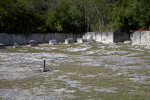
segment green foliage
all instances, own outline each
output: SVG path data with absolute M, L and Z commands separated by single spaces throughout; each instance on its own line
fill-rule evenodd
M 50 29 L 55 32 L 56 31 L 62 31 L 62 27 L 60 23 L 60 18 L 59 14 L 55 11 L 52 11 L 51 13 L 47 15 L 46 24 L 46 26 Z
M 76 33 L 90 31 L 100 31 L 121 30 L 142 29 L 149 29 L 150 27 L 150 1 L 148 0 L 1 0 L 0 3 L 0 32 L 17 33 L 32 33 L 37 32 L 35 33 L 44 32 L 65 32 L 70 33 L 68 32 Z
M 143 29 L 148 29 L 148 28 L 150 24 L 150 1 L 148 0 L 132 0 L 131 2 L 130 0 L 130 5 L 127 7 L 126 12 L 126 17 L 127 17 L 129 21 L 129 25 L 132 25 L 136 27 L 136 28 Z
M 56 11 L 54 11 L 50 12 L 47 16 L 46 23 L 47 27 L 51 29 L 52 31 L 65 32 L 74 32 L 72 33 L 79 32 L 84 32 L 84 25 L 85 27 L 84 20 L 84 15 L 82 11 L 81 13 L 81 8 L 79 8 L 81 5 L 79 3 L 72 0 L 73 1 L 67 1 L 69 2 L 63 1 L 62 1 L 58 8 L 57 7 Z
M 150 25 L 150 1 L 148 0 L 123 0 L 121 3 L 121 5 L 117 7 L 114 7 L 113 13 L 113 17 L 114 21 L 113 25 L 120 28 L 121 26 L 121 28 L 129 30 L 130 29 L 148 29 Z

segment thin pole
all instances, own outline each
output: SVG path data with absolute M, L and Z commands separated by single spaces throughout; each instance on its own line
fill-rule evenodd
M 44 57 L 43 62 L 43 72 L 47 71 L 46 70 L 46 59 Z

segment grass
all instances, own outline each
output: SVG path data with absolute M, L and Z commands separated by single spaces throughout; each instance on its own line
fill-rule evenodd
M 89 99 L 98 100 L 149 100 L 150 96 L 150 84 L 139 84 L 141 83 L 131 81 L 127 75 L 127 74 L 117 75 L 119 76 L 113 76 L 113 74 L 121 73 L 124 71 L 119 69 L 117 70 L 113 70 L 109 68 L 105 68 L 104 64 L 114 65 L 118 62 L 114 60 L 110 61 L 106 60 L 101 60 L 103 64 L 95 67 L 91 65 L 92 66 L 88 66 L 82 65 L 83 61 L 78 60 L 78 58 L 71 58 L 76 60 L 74 61 L 76 62 L 64 62 L 62 63 L 58 66 L 49 66 L 47 67 L 53 71 L 42 73 L 33 72 L 34 74 L 36 73 L 36 75 L 28 78 L 11 80 L 3 79 L 0 80 L 0 89 L 11 89 L 18 88 L 22 90 L 29 90 L 31 93 L 36 95 L 35 91 L 33 91 L 33 88 L 41 89 L 41 87 L 46 87 L 42 89 L 45 92 L 37 95 L 45 96 L 43 95 L 49 95 L 49 93 L 55 93 L 55 90 L 64 88 L 67 90 L 73 90 L 76 91 L 71 93 L 63 92 L 60 94 L 64 96 L 62 99 L 65 100 L 85 100 Z M 142 51 L 137 50 L 133 50 L 134 47 L 130 47 L 126 44 L 118 44 L 116 45 L 120 47 L 118 48 L 110 48 L 108 45 L 90 44 L 91 48 L 85 51 L 79 52 L 69 52 L 65 49 L 70 48 L 76 48 L 84 46 L 83 44 L 75 44 L 67 45 L 63 44 L 61 45 L 51 46 L 47 45 L 47 46 L 40 45 L 39 48 L 45 47 L 50 48 L 50 49 L 51 50 L 44 50 L 46 49 L 41 50 L 37 49 L 34 47 L 30 47 L 24 46 L 21 48 L 17 48 L 7 47 L 7 49 L 4 49 L 0 51 L 0 52 L 5 53 L 38 53 L 42 52 L 51 53 L 61 53 L 66 54 L 70 57 L 73 55 L 80 55 L 88 51 L 102 50 L 97 46 L 106 46 L 104 50 L 109 51 L 129 51 L 130 53 L 134 52 L 138 53 Z M 142 67 L 141 69 L 137 70 L 127 70 L 128 74 L 132 74 L 143 75 L 150 76 L 149 72 L 148 74 L 149 69 Z M 146 59 L 144 60 L 149 61 L 150 59 L 145 58 L 145 56 L 150 56 L 147 51 L 146 51 L 141 54 L 132 57 L 137 57 L 141 59 Z M 114 93 L 113 92 L 109 92 L 97 91 L 94 89 L 109 88 L 114 88 L 112 87 L 116 88 Z M 69 81 L 75 81 L 79 82 L 79 86 L 74 87 L 67 83 L 67 79 Z M 99 54 L 99 52 L 87 56 L 99 57 L 100 56 L 112 56 L 108 54 Z M 135 63 L 137 64 L 133 64 L 123 65 L 126 66 L 143 66 L 143 64 L 141 63 Z M 74 98 L 70 98 L 63 95 L 70 95 L 74 96 Z M 62 79 L 57 78 L 64 75 L 68 76 Z M 58 63 L 53 60 L 52 59 L 51 63 Z M 95 75 L 92 77 L 87 77 L 87 75 Z M 57 72 L 52 72 L 55 70 L 60 70 Z M 45 58 L 41 55 L 41 59 Z M 144 81 L 149 81 L 149 78 Z M 19 67 L 26 67 L 23 65 Z M 57 49 L 51 49 L 53 47 Z M 67 74 L 69 73 L 74 73 L 72 74 Z M 125 56 L 123 55 L 118 55 L 121 56 Z M 81 88 L 85 88 L 85 90 L 83 89 Z M 57 95 L 59 94 L 55 94 L 53 95 Z M 117 55 L 119 54 L 114 54 Z
M 32 48 L 34 47 L 29 47 L 25 46 L 27 47 L 17 48 L 7 47 L 7 49 L 1 49 L 0 53 L 1 52 L 6 53 L 32 53 L 30 52 L 35 53 L 44 52 L 44 50 L 39 50 Z
M 107 69 L 101 66 L 102 67 L 93 67 L 79 66 L 68 64 L 67 65 L 69 66 L 67 66 L 64 64 L 57 68 L 63 72 L 62 74 L 68 73 L 69 72 L 73 73 L 74 72 L 77 74 L 75 75 L 69 75 L 69 77 L 71 80 L 75 80 L 80 81 L 83 86 L 91 86 L 99 88 L 104 87 L 108 88 L 111 87 L 116 87 L 117 89 L 117 93 L 98 92 L 93 90 L 91 87 L 90 92 L 86 92 L 78 89 L 76 88 L 70 88 L 75 90 L 78 91 L 72 94 L 77 97 L 76 98 L 72 100 L 76 100 L 81 99 L 81 100 L 85 99 L 89 99 L 93 98 L 93 99 L 112 100 L 127 100 L 131 99 L 140 100 L 148 100 L 149 96 L 148 93 L 150 93 L 150 86 L 148 89 L 148 86 L 142 85 L 138 83 L 135 83 L 131 81 L 125 76 L 123 75 L 115 77 L 116 76 L 110 76 L 114 73 L 117 73 L 117 71 L 113 71 L 109 69 Z M 89 74 L 93 75 L 97 75 L 99 73 L 104 73 L 104 75 L 102 75 L 94 77 L 82 77 L 79 75 L 89 75 Z M 138 89 L 134 88 L 135 86 L 139 87 Z M 88 95 L 89 97 L 86 96 Z
M 64 64 L 54 69 L 60 70 L 61 71 L 52 75 L 54 76 L 48 76 L 49 81 L 50 80 L 53 78 L 51 77 L 56 78 L 59 76 L 65 75 L 65 73 L 69 72 L 71 73 L 76 72 L 76 75 L 68 75 L 70 80 L 75 80 L 81 82 L 81 85 L 84 86 L 92 86 L 89 90 L 91 92 L 87 92 L 79 89 L 81 88 L 79 87 L 71 87 L 65 84 L 65 82 L 61 80 L 55 80 L 51 82 L 53 83 L 48 83 L 44 77 L 39 77 L 39 76 L 27 78 L 28 79 L 10 81 L 6 80 L 1 80 L 0 83 L 0 87 L 1 89 L 5 88 L 6 89 L 10 89 L 16 87 L 17 87 L 23 90 L 32 90 L 33 87 L 38 87 L 42 86 L 46 87 L 49 91 L 53 91 L 53 89 L 57 89 L 66 88 L 69 90 L 75 90 L 76 92 L 69 94 L 74 96 L 76 97 L 71 99 L 74 100 L 81 100 L 90 99 L 113 100 L 134 100 L 132 99 L 139 100 L 148 100 L 149 97 L 150 99 L 149 92 L 150 94 L 150 89 L 149 85 L 143 85 L 136 83 L 133 82 L 127 79 L 127 77 L 123 75 L 121 76 L 116 76 L 118 77 L 110 76 L 114 73 L 118 73 L 108 69 L 103 68 L 105 67 L 90 67 L 71 65 L 70 63 L 67 67 L 68 64 Z M 116 87 L 116 93 L 99 92 L 94 90 L 93 89 L 92 87 L 96 87 L 99 88 L 103 87 L 107 88 L 112 87 Z M 88 74 L 95 75 L 99 74 L 100 73 L 104 73 L 103 75 L 99 75 L 95 77 L 82 77 L 78 74 L 86 75 L 90 75 Z M 134 88 L 135 86 L 139 87 L 138 89 Z M 65 100 L 68 99 L 68 100 L 71 98 L 65 98 Z
M 131 64 L 127 64 L 124 66 L 142 66 L 142 64 L 140 63 L 135 63 Z
M 7 79 L 0 80 L 0 89 L 13 89 L 13 87 L 18 87 L 23 90 L 25 89 L 29 89 L 33 87 L 35 84 L 36 83 L 40 83 L 41 85 L 43 81 L 44 83 L 44 78 L 39 77 L 35 76 L 37 77 L 32 77 L 18 80 L 5 80 Z
M 136 70 L 128 70 L 129 75 L 130 74 L 134 74 L 141 75 L 150 76 L 150 73 L 147 71 L 150 71 L 150 69 L 146 69 L 144 66 L 143 68 L 139 69 L 135 71 Z

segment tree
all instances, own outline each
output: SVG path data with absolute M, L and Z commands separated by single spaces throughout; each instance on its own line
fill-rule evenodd
M 0 3 L 0 32 L 19 33 L 32 33 L 37 32 L 35 33 L 44 32 L 57 32 L 78 33 L 90 31 L 98 31 L 100 32 L 105 31 L 120 30 L 141 29 L 146 29 L 150 28 L 150 0 L 1 0 Z
M 148 0 L 130 0 L 130 4 L 126 10 L 126 16 L 129 21 L 129 25 L 133 26 L 133 29 L 146 29 L 150 28 L 149 25 L 150 27 L 150 1 Z

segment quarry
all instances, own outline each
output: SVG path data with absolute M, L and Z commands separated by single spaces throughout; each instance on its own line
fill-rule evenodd
M 150 100 L 150 0 L 0 0 L 0 100 Z
M 101 43 L 105 40 L 101 36 L 101 41 L 99 35 L 94 33 L 87 33 L 83 38 L 79 37 L 78 42 L 75 42 L 70 39 L 65 40 L 65 42 L 55 41 L 54 40 L 50 41 L 50 44 L 46 43 L 42 43 L 37 45 L 26 44 L 18 47 L 18 44 L 16 47 L 10 46 L 5 46 L 5 49 L 0 49 L 0 100 L 64 100 L 94 100 L 96 99 L 109 100 L 113 98 L 113 100 L 119 99 L 123 100 L 132 99 L 142 99 L 147 100 L 150 98 L 149 93 L 150 95 L 150 49 L 149 45 L 133 45 L 131 41 L 114 43 L 110 41 L 106 43 Z M 46 72 L 39 71 L 39 69 L 43 68 L 43 61 L 44 57 L 46 60 L 46 68 L 50 70 Z M 106 34 L 104 38 L 107 38 Z M 24 38 L 22 36 L 22 41 Z M 18 41 L 14 41 L 18 43 Z M 86 41 L 83 40 L 86 39 Z M 136 42 L 133 43 L 136 44 Z

